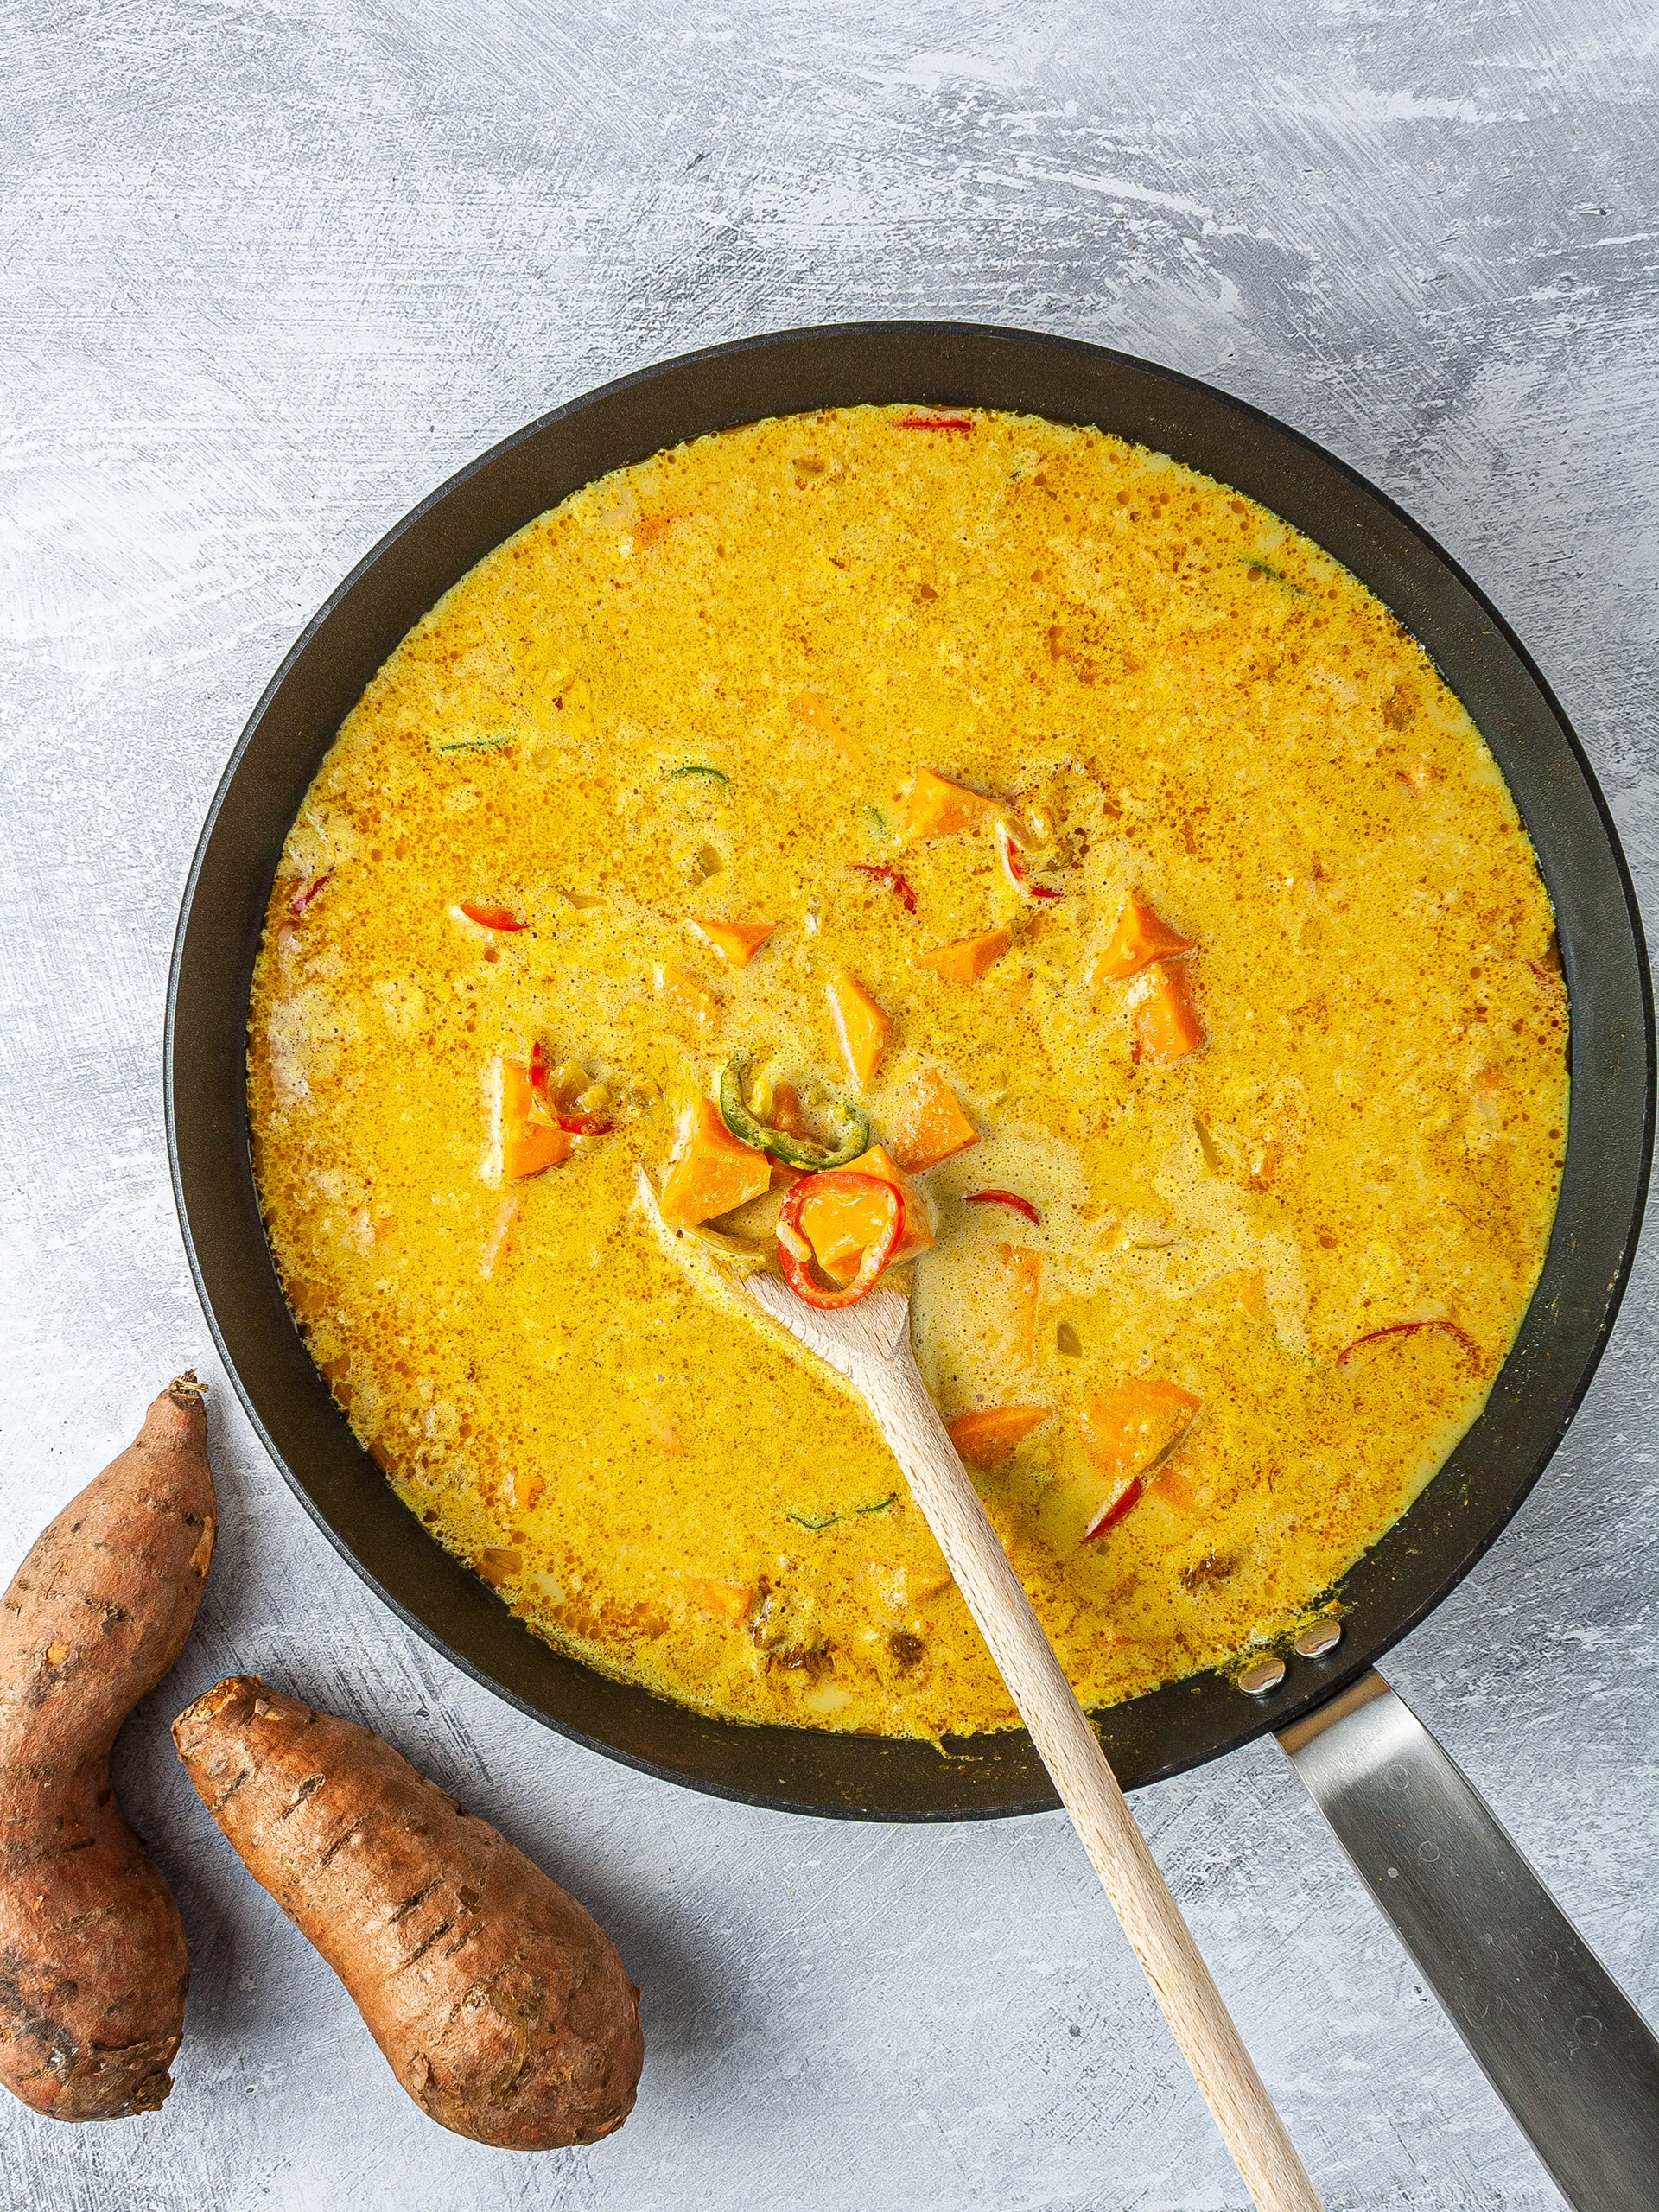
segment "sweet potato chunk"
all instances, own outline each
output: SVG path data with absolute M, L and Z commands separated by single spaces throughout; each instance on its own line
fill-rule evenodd
M 1159 918 L 1151 907 L 1133 899 L 1125 906 L 1118 918 L 1112 939 L 1095 962 L 1093 981 L 1127 980 L 1156 960 L 1177 957 L 1193 950 L 1193 944 Z
M 945 779 L 929 768 L 918 768 L 906 798 L 900 832 L 905 842 L 947 836 L 982 826 L 1007 814 L 1006 805 L 976 791 Z
M 963 1109 L 954 1091 L 936 1070 L 927 1070 L 910 1085 L 899 1102 L 892 1150 L 901 1166 L 911 1173 L 921 1173 L 979 1141 L 979 1134 Z
M 840 1282 L 849 1281 L 856 1272 L 860 1256 L 880 1233 L 886 1214 L 873 1203 L 867 1205 L 828 1193 L 822 1197 L 809 1197 L 801 1208 L 800 1224 L 823 1272 Z M 842 1172 L 874 1177 L 898 1187 L 906 1202 L 904 1227 L 888 1266 L 899 1265 L 931 1248 L 933 1241 L 925 1202 L 885 1146 L 874 1145 L 848 1164 Z
M 433 2120 L 480 2142 L 527 2151 L 595 2142 L 619 2127 L 633 2105 L 642 2056 L 638 1996 L 612 1943 L 583 1908 L 488 1824 L 469 1815 L 373 1732 L 241 1675 L 226 1679 L 179 1714 L 172 1731 L 189 1779 L 246 1867 L 341 1979 L 402 2087 Z
M 861 1087 L 869 1081 L 880 1059 L 892 1027 L 891 1017 L 849 971 L 843 971 L 829 982 L 827 995 L 838 1042 L 851 1076 Z
M 741 1623 L 747 1617 L 753 1602 L 754 1590 L 749 1585 L 706 1577 L 687 1576 L 686 1582 L 688 1592 L 698 1605 L 734 1623 Z
M 830 745 L 849 767 L 857 770 L 867 766 L 865 749 L 835 714 L 823 693 L 807 688 L 790 701 L 790 712 L 799 723 Z
M 137 1439 L 70 1502 L 35 1541 L 7 1590 L 0 1613 L 0 2082 L 36 2112 L 65 2120 L 108 2120 L 156 2111 L 172 2086 L 168 2069 L 181 2042 L 190 1968 L 181 1918 L 165 1878 L 128 1826 L 111 1782 L 110 1753 L 121 1722 L 175 1663 L 190 1630 L 213 1553 L 217 1521 L 200 1389 L 188 1374 L 155 1400 Z
M 1206 1033 L 1192 995 L 1190 981 L 1185 964 L 1154 961 L 1130 988 L 1135 1032 L 1141 1058 L 1154 1065 L 1169 1065 L 1190 1055 L 1205 1041 Z
M 686 917 L 688 926 L 722 957 L 730 966 L 743 968 L 772 935 L 777 925 L 768 922 L 745 923 L 722 918 Z
M 1007 1275 L 1011 1303 L 1010 1356 L 1018 1364 L 1029 1365 L 1035 1362 L 1037 1316 L 1043 1255 L 1035 1249 L 1001 1242 L 997 1248 L 997 1256 Z
M 490 1090 L 491 1127 L 485 1169 L 486 1179 L 498 1183 L 523 1180 L 563 1162 L 571 1151 L 573 1139 L 550 1121 L 531 1118 L 537 1104 L 528 1062 L 504 1057 L 493 1064 Z
M 961 1459 L 969 1466 L 988 1470 L 1007 1457 L 1020 1442 L 1051 1416 L 1051 1408 L 1033 1404 L 1014 1404 L 978 1409 L 961 1414 L 947 1423 L 948 1432 Z
M 1148 1477 L 1184 1434 L 1198 1411 L 1201 1399 L 1176 1383 L 1159 1377 L 1129 1377 L 1112 1390 L 1090 1401 L 1079 1420 L 1079 1428 L 1086 1452 L 1108 1484 L 1101 1505 L 1084 1532 L 1084 1541 L 1093 1540 L 1115 1523 L 1143 1494 Z
M 916 957 L 914 964 L 949 982 L 969 982 L 979 979 L 1007 950 L 1012 939 L 1012 932 L 1004 926 L 970 938 L 953 942 Z
M 693 1022 L 696 1027 L 706 1033 L 713 1031 L 718 1023 L 721 1009 L 718 997 L 683 970 L 665 964 L 655 970 L 654 982 L 657 993 L 665 1003 Z
M 1141 1472 L 1173 1446 L 1195 1417 L 1202 1401 L 1193 1393 L 1172 1382 L 1158 1377 L 1132 1377 L 1090 1402 L 1078 1423 L 1084 1446 L 1093 1464 L 1103 1473 L 1116 1478 Z
M 772 1175 L 766 1154 L 731 1135 L 711 1100 L 698 1098 L 680 1149 L 669 1169 L 663 1189 L 660 1209 L 664 1220 L 674 1227 L 690 1227 L 725 1213 L 769 1188 Z
M 563 1162 L 569 1157 L 574 1141 L 570 1135 L 548 1124 L 531 1125 L 503 1144 L 503 1174 L 506 1180 L 526 1179 Z

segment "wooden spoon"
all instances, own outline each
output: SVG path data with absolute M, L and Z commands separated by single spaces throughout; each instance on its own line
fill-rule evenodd
M 776 1275 L 755 1273 L 741 1284 L 749 1299 L 851 1383 L 863 1398 L 901 1469 L 1080 1837 L 1243 2179 L 1261 2212 L 1321 2212 L 1319 2200 L 1116 1780 L 1108 1761 L 963 1468 L 914 1362 L 910 1342 L 908 1298 L 891 1288 L 877 1289 L 852 1306 L 824 1312 L 805 1303 Z

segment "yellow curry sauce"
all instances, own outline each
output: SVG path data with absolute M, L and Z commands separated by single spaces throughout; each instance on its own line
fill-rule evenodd
M 1548 898 L 1511 798 L 1471 721 L 1416 645 L 1351 574 L 1265 510 L 1163 456 L 1094 431 L 982 412 L 942 429 L 900 407 L 766 421 L 702 439 L 589 485 L 486 558 L 404 639 L 344 724 L 289 837 L 255 976 L 250 1112 L 267 1230 L 293 1307 L 340 1405 L 410 1510 L 548 1641 L 663 1694 L 730 1717 L 931 1737 L 1012 1725 L 1013 1709 L 879 1435 L 839 1382 L 772 1332 L 671 1253 L 636 1195 L 636 1170 L 660 1177 L 728 1058 L 746 1052 L 757 1101 L 785 1077 L 810 1102 L 857 1096 L 889 1142 L 920 1079 L 946 1087 L 980 1137 L 916 1179 L 935 1241 L 912 1270 L 918 1357 L 944 1415 L 1017 1404 L 1046 1414 L 977 1484 L 1084 1702 L 1106 1705 L 1294 1631 L 1412 1499 L 1478 1411 L 1539 1274 L 1565 1146 L 1567 1011 Z M 1207 1041 L 1166 1062 L 1142 1050 L 1137 992 L 1102 959 L 1132 900 L 1194 946 L 1179 965 Z M 1108 1491 L 1099 1425 L 1137 1377 L 1198 1410 L 1153 1436 L 1134 1506 L 1085 1543 Z M 569 1120 L 562 1160 L 515 1179 L 503 1147 L 503 1077 L 537 1047 Z M 1005 865 L 992 814 L 944 835 L 903 834 L 923 771 L 988 796 L 1019 836 L 1027 892 Z M 862 1092 L 848 1072 L 826 990 L 849 976 L 892 1023 Z M 917 963 L 940 947 L 988 937 L 995 955 L 972 981 Z M 772 925 L 743 965 L 690 922 Z M 1041 1217 L 966 1198 L 987 1188 L 1014 1192 Z

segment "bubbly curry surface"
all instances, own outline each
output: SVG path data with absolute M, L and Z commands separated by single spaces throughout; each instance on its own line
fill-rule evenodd
M 765 1255 L 788 1169 L 746 1169 L 712 1103 L 734 1058 L 749 1110 L 829 1141 L 856 1104 L 927 1248 L 911 1271 L 919 1363 L 1084 1701 L 1098 1707 L 1295 1633 L 1427 1481 L 1480 1408 L 1540 1272 L 1565 1144 L 1567 1010 L 1548 900 L 1510 797 L 1470 719 L 1416 645 L 1349 572 L 1262 508 L 1151 450 L 1028 416 L 865 407 L 763 423 L 709 436 L 591 484 L 480 563 L 404 639 L 340 730 L 289 838 L 256 973 L 251 1032 L 251 1126 L 269 1234 L 294 1311 L 340 1403 L 409 1508 L 549 1641 L 669 1697 L 738 1719 L 935 1737 L 1012 1725 L 1013 1708 L 879 1434 L 842 1385 L 722 1290 L 712 1250 Z M 679 1166 L 681 1235 L 655 1221 L 637 1175 L 662 1192 Z

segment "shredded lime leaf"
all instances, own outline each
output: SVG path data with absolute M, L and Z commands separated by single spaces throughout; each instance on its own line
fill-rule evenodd
M 726 772 L 712 764 L 694 761 L 682 764 L 670 772 L 670 780 L 696 777 L 708 778 L 728 785 L 730 779 Z
M 786 1509 L 785 1517 L 794 1523 L 814 1532 L 821 1532 L 845 1520 L 882 1512 L 896 1503 L 898 1493 L 893 1493 L 878 1502 L 860 1505 L 820 1516 Z
M 879 839 L 886 837 L 889 833 L 889 825 L 880 810 L 872 804 L 866 804 L 861 810 L 867 828 L 872 836 Z
M 1249 570 L 1258 571 L 1295 595 L 1306 595 L 1303 588 L 1286 575 L 1254 556 L 1237 556 Z
M 501 749 L 512 742 L 512 733 L 505 733 L 493 735 L 455 740 L 435 745 L 433 748 L 438 753 L 444 754 L 473 749 Z

